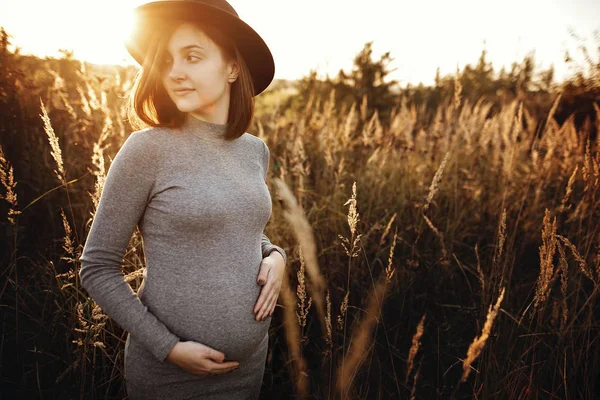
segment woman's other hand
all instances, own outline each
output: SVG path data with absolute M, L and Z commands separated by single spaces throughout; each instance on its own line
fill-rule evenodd
M 223 374 L 231 371 L 239 367 L 239 362 L 235 361 L 224 362 L 225 356 L 223 353 L 203 344 L 192 341 L 179 341 L 167 356 L 167 360 L 179 366 L 188 372 L 195 375 L 206 375 Z
M 256 320 L 261 321 L 272 315 L 279 296 L 285 270 L 285 261 L 282 255 L 277 251 L 272 251 L 269 255 L 262 260 L 259 274 L 256 283 L 262 286 L 261 292 L 253 311 L 256 315 Z

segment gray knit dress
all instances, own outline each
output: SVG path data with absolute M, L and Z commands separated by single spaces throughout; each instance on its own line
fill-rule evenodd
M 104 312 L 128 332 L 124 356 L 124 376 L 129 399 L 255 399 L 259 396 L 264 372 L 269 339 L 268 330 L 271 318 L 257 322 L 253 310 L 261 291 L 257 281 L 261 260 L 274 250 L 280 252 L 287 261 L 285 250 L 271 243 L 263 232 L 272 212 L 272 200 L 266 182 L 270 156 L 269 148 L 262 139 L 247 133 L 232 141 L 224 140 L 226 126 L 203 121 L 188 115 L 183 128 L 149 128 L 133 132 L 118 151 L 108 171 L 99 203 L 81 256 L 80 283 Z M 227 361 L 239 361 L 239 369 L 216 375 L 193 375 L 165 358 L 179 341 L 196 341 L 223 352 Z M 136 295 L 125 281 L 121 270 L 124 254 L 137 224 L 142 235 L 146 268 L 142 286 Z

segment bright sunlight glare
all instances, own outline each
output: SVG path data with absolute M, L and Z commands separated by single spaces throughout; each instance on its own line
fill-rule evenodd
M 569 29 L 584 39 L 588 49 L 595 50 L 597 46 L 592 39 L 594 30 L 600 29 L 600 6 L 597 0 L 506 0 L 502 1 L 458 0 L 451 2 L 439 0 L 424 0 L 410 2 L 398 0 L 372 0 L 367 3 L 350 0 L 311 0 L 297 1 L 265 0 L 229 0 L 239 15 L 263 37 L 275 56 L 276 78 L 297 79 L 314 69 L 321 75 L 336 75 L 339 70 L 351 68 L 353 58 L 367 41 L 373 41 L 373 56 L 378 57 L 389 50 L 393 59 L 391 67 L 395 69 L 391 76 L 402 84 L 423 82 L 431 85 L 438 66 L 442 75 L 455 73 L 457 66 L 462 69 L 467 63 L 475 64 L 482 50 L 486 49 L 488 59 L 497 71 L 503 66 L 509 70 L 512 62 L 521 62 L 527 53 L 535 52 L 536 69 L 545 69 L 554 64 L 556 79 L 562 79 L 571 71 L 565 60 L 565 53 L 577 61 L 579 44 L 569 33 Z M 132 26 L 132 9 L 146 1 L 134 0 L 107 0 L 101 3 L 71 0 L 39 1 L 1 0 L 0 5 L 0 23 L 12 37 L 12 44 L 21 48 L 21 52 L 60 57 L 59 49 L 71 50 L 77 58 L 100 64 L 136 64 L 124 47 L 124 40 Z
M 61 49 L 72 50 L 76 58 L 83 59 L 93 63 L 109 63 L 130 62 L 129 58 L 121 50 L 123 38 L 128 35 L 133 24 L 132 7 L 127 1 L 107 0 L 100 3 L 94 3 L 86 1 L 64 0 L 50 2 L 44 1 L 10 1 L 0 1 L 0 23 L 13 37 L 11 41 L 15 45 L 22 48 L 22 53 L 59 57 Z

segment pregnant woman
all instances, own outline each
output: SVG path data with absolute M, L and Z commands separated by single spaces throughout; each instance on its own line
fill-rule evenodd
M 125 345 L 124 366 L 126 389 L 130 399 L 257 399 L 260 392 L 269 340 L 268 328 L 279 293 L 287 259 L 285 251 L 271 242 L 263 233 L 272 211 L 271 196 L 266 182 L 270 157 L 269 149 L 263 140 L 246 132 L 252 120 L 255 96 L 263 91 L 273 79 L 274 63 L 270 51 L 259 35 L 239 18 L 234 9 L 224 0 L 150 2 L 136 8 L 137 25 L 126 42 L 127 51 L 142 65 L 130 94 L 128 113 L 134 130 L 117 153 L 108 171 L 100 200 L 81 257 L 80 282 L 104 312 L 128 332 Z M 143 284 L 136 295 L 122 277 L 121 264 L 136 225 L 142 234 L 146 268 Z

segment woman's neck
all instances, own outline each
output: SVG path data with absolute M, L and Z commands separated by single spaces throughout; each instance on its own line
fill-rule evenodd
M 196 118 L 210 123 L 223 125 L 228 123 L 228 119 L 230 98 L 229 91 L 226 91 L 216 103 L 215 103 L 206 110 L 198 111 L 190 111 L 189 114 Z
M 189 116 L 209 123 L 222 125 L 227 123 L 228 115 L 227 110 L 224 112 L 217 112 L 210 114 L 194 112 L 188 112 Z
M 185 120 L 181 128 L 185 132 L 193 135 L 205 140 L 222 143 L 226 142 L 225 137 L 227 130 L 227 124 L 213 123 L 197 117 L 187 112 Z

